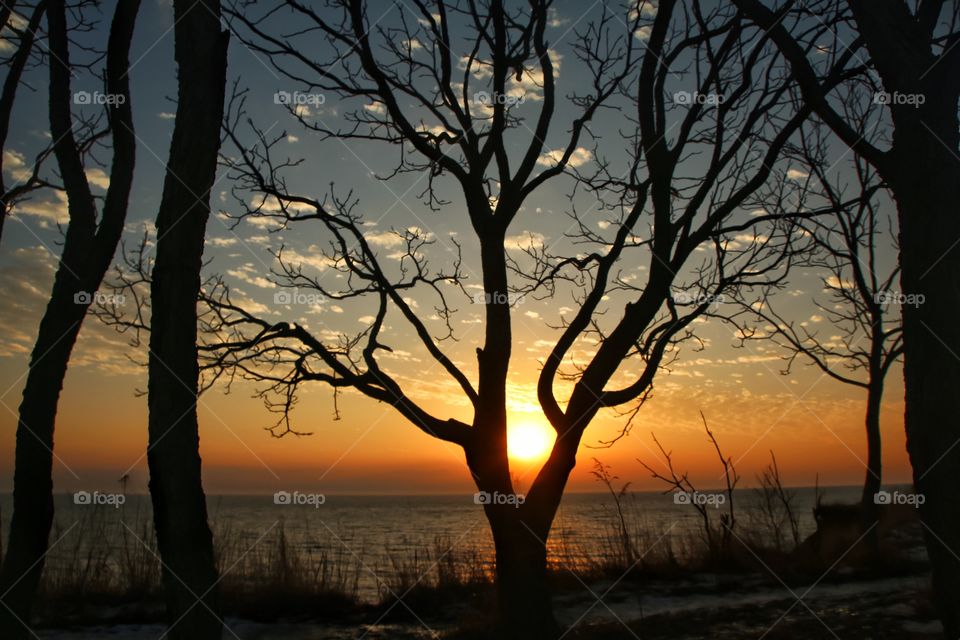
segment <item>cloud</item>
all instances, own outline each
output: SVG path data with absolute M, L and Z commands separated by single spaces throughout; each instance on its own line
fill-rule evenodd
M 230 237 L 226 238 L 220 237 L 208 237 L 205 243 L 211 246 L 220 248 L 224 247 L 228 247 L 236 245 L 239 241 L 236 237 Z
M 558 28 L 570 23 L 570 19 L 563 18 L 555 8 L 552 7 L 548 9 L 548 26 L 552 28 Z
M 387 110 L 384 104 L 379 102 L 373 102 L 375 103 L 366 104 L 362 107 L 367 111 L 376 115 L 386 115 Z
M 651 0 L 637 0 L 629 6 L 627 17 L 628 21 L 633 22 L 641 17 L 652 18 L 656 16 L 658 8 L 657 3 Z
M 106 172 L 99 168 L 91 168 L 86 170 L 86 176 L 89 183 L 104 190 L 108 189 L 110 184 L 110 177 Z
M 802 181 L 809 177 L 809 173 L 798 169 L 791 168 L 787 171 L 786 176 L 788 180 L 797 181 Z
M 10 149 L 3 151 L 3 162 L 4 170 L 15 180 L 19 182 L 26 182 L 32 176 L 32 170 L 27 167 L 24 155 L 14 150 Z
M 835 275 L 832 275 L 824 279 L 825 286 L 830 289 L 851 289 L 855 286 L 851 280 L 841 279 Z
M 640 27 L 635 31 L 634 36 L 637 39 L 641 41 L 646 41 L 650 38 L 652 30 L 649 25 L 645 25 Z
M 583 147 L 577 147 L 571 154 L 566 164 L 572 168 L 577 168 L 584 165 L 593 159 L 593 155 L 591 151 Z M 565 150 L 553 150 L 543 154 L 538 158 L 537 163 L 544 166 L 554 166 L 558 164 L 563 157 Z
M 234 269 L 227 270 L 226 274 L 235 278 L 245 283 L 261 288 L 270 289 L 276 287 L 276 284 L 258 274 L 260 270 L 255 267 L 252 263 L 245 263 L 242 267 Z
M 542 234 L 528 231 L 515 235 L 506 237 L 504 241 L 504 245 L 507 249 L 526 250 L 536 247 L 541 247 L 545 244 L 546 238 Z
M 42 246 L 29 246 L 16 249 L 5 254 L 0 262 L 0 290 L 4 290 L 4 304 L 0 306 L 0 358 L 20 358 L 25 367 L 36 338 L 36 330 L 48 302 L 58 260 L 48 249 Z M 128 343 L 129 336 L 120 335 L 111 327 L 91 319 L 84 324 L 71 357 L 70 368 L 90 367 L 106 373 L 128 375 L 146 373 L 144 369 L 133 363 L 127 356 L 139 356 Z M 119 304 L 119 310 L 126 313 L 134 312 L 132 301 Z M 108 293 L 107 287 L 101 287 L 101 293 Z
M 382 232 L 364 234 L 364 238 L 372 245 L 380 247 L 389 248 L 404 246 L 406 243 L 403 237 L 395 231 L 384 231 Z
M 176 117 L 175 113 L 167 112 L 161 112 L 157 114 L 157 117 L 163 120 L 174 120 Z
M 26 216 L 35 218 L 41 228 L 49 228 L 58 224 L 66 224 L 69 220 L 66 195 L 61 191 L 52 191 L 52 200 L 26 200 L 15 205 L 11 213 L 16 216 Z
M 323 254 L 316 245 L 312 245 L 307 249 L 309 254 L 305 255 L 291 249 L 284 249 L 282 253 L 282 259 L 284 264 L 296 269 L 301 269 L 305 266 L 322 272 L 336 265 L 334 261 Z

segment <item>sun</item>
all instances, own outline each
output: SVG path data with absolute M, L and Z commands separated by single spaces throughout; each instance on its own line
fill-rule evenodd
M 556 435 L 552 427 L 543 422 L 532 420 L 524 420 L 508 426 L 508 456 L 513 459 L 527 461 L 545 459 L 549 454 L 553 445 Z

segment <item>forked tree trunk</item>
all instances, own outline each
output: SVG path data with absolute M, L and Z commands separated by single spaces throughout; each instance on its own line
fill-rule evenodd
M 110 184 L 103 202 L 98 224 L 96 207 L 84 174 L 82 160 L 72 130 L 70 71 L 67 16 L 64 0 L 50 0 L 48 10 L 50 63 L 49 101 L 51 133 L 55 141 L 54 148 L 68 200 L 69 223 L 50 299 L 41 321 L 33 350 L 19 411 L 16 441 L 14 484 L 14 514 L 0 578 L 0 637 L 14 639 L 35 637 L 29 626 L 32 606 L 42 574 L 53 517 L 52 479 L 54 432 L 58 403 L 73 347 L 90 303 L 111 261 L 122 232 L 134 169 L 135 141 L 129 95 L 128 56 L 140 0 L 119 3 L 112 19 L 108 47 L 106 80 L 108 92 L 126 97 L 123 104 L 110 108 L 113 155 Z
M 178 65 L 179 98 L 172 144 L 157 221 L 157 246 L 151 286 L 151 325 L 148 392 L 150 488 L 158 546 L 163 562 L 163 577 L 170 628 L 167 635 L 176 640 L 213 640 L 221 637 L 222 629 L 216 585 L 218 578 L 202 483 L 196 406 L 198 391 L 197 334 L 197 301 L 210 191 L 215 177 L 225 91 L 227 34 L 220 31 L 220 0 L 175 0 L 175 53 Z
M 493 535 L 496 557 L 496 581 L 499 636 L 508 640 L 555 640 L 563 634 L 554 615 L 547 570 L 547 544 L 554 519 L 570 473 L 575 465 L 575 455 L 579 436 L 572 430 L 564 429 L 521 506 L 489 504 L 485 506 L 485 513 Z M 468 448 L 468 463 L 481 491 L 507 493 L 513 491 L 509 478 L 509 469 L 505 452 L 484 456 Z

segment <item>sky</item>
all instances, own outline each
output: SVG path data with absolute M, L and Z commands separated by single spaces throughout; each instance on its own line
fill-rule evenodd
M 771 343 L 757 342 L 738 347 L 733 327 L 711 319 L 696 326 L 702 347 L 686 342 L 669 369 L 659 372 L 653 394 L 634 419 L 629 434 L 610 447 L 600 445 L 617 435 L 626 420 L 612 412 L 601 414 L 587 430 L 569 487 L 572 492 L 600 490 L 590 472 L 595 457 L 641 491 L 661 488 L 638 463 L 661 464 L 652 439 L 653 433 L 699 486 L 719 487 L 722 471 L 702 429 L 701 411 L 747 485 L 752 483 L 774 451 L 786 483 L 805 486 L 861 483 L 865 470 L 864 391 L 835 381 L 804 362 L 784 376 L 784 353 Z M 473 492 L 461 450 L 425 435 L 388 407 L 348 391 L 338 397 L 339 419 L 335 419 L 332 392 L 319 384 L 304 390 L 294 416 L 296 429 L 313 435 L 274 437 L 267 428 L 274 422 L 251 383 L 239 382 L 227 394 L 220 384 L 205 392 L 198 404 L 205 486 L 209 494 L 260 493 L 297 489 L 349 494 Z M 246 90 L 246 115 L 281 142 L 275 152 L 305 161 L 290 172 L 293 188 L 322 199 L 333 183 L 340 194 L 352 191 L 366 222 L 366 237 L 388 262 L 399 247 L 395 231 L 415 227 L 430 234 L 432 264 L 449 263 L 455 241 L 463 246 L 468 295 L 476 292 L 479 270 L 464 210 L 450 182 L 437 185 L 451 203 L 435 213 L 418 197 L 425 187 L 423 174 L 403 174 L 385 181 L 397 153 L 374 144 L 325 140 L 304 128 L 274 96 L 301 90 L 236 38 L 231 43 L 228 76 Z M 56 491 L 110 490 L 127 474 L 131 491 L 146 491 L 146 413 L 144 353 L 129 344 L 130 337 L 88 316 L 73 356 L 58 409 L 54 475 Z M 229 172 L 221 171 L 214 187 L 205 253 L 205 275 L 222 274 L 237 299 L 269 317 L 301 323 L 319 335 L 332 337 L 368 321 L 369 308 L 330 301 L 307 305 L 276 303 L 275 252 L 280 249 L 320 277 L 337 279 L 323 259 L 323 234 L 306 224 L 282 230 L 265 220 L 232 221 L 247 194 L 235 191 Z M 66 204 L 58 193 L 40 192 L 13 211 L 0 246 L 0 287 L 7 299 L 0 309 L 0 492 L 12 488 L 15 419 L 29 355 L 55 271 Z M 129 246 L 153 228 L 176 107 L 170 3 L 144 0 L 138 21 L 129 70 L 138 143 L 136 173 L 124 240 Z M 551 327 L 574 306 L 569 291 L 549 300 L 523 299 L 513 313 L 515 341 L 508 406 L 512 434 L 533 433 L 546 428 L 535 399 L 536 375 L 556 333 Z M 559 180 L 536 192 L 516 220 L 507 241 L 511 252 L 522 262 L 521 250 L 529 245 L 565 248 L 572 201 L 599 233 L 611 226 L 603 213 L 570 196 L 572 183 Z M 470 411 L 451 383 L 431 373 L 431 362 L 397 322 L 388 367 L 432 411 L 470 421 Z M 4 163 L 10 181 L 47 139 L 45 73 L 35 69 L 17 103 Z M 823 272 L 797 270 L 777 301 L 779 311 L 830 337 L 836 330 L 815 303 L 830 303 Z M 897 366 L 890 372 L 882 414 L 886 482 L 909 482 L 910 470 L 905 450 L 901 372 Z M 560 94 L 585 78 L 569 46 L 583 20 L 576 2 L 559 2 L 547 33 L 556 59 Z M 445 344 L 453 359 L 471 373 L 482 330 L 482 309 L 462 296 L 454 324 L 457 341 Z M 376 111 L 380 106 L 328 96 L 298 111 L 308 121 L 336 127 L 351 111 Z M 615 158 L 620 128 L 611 117 L 597 125 L 598 146 Z M 531 481 L 539 461 L 515 459 L 519 487 Z M 96 193 L 102 195 L 110 177 L 92 165 L 87 173 Z M 73 91 L 97 91 L 99 80 L 88 75 L 76 78 Z M 525 109 L 538 107 L 537 86 L 524 86 Z M 627 277 L 643 279 L 645 265 L 640 261 L 624 265 Z M 432 319 L 430 297 L 413 297 L 417 310 Z M 576 153 L 577 164 L 588 165 L 595 155 L 588 145 Z M 384 2 L 384 25 L 400 19 Z M 83 37 L 103 41 L 103 28 Z M 108 148 L 96 156 L 108 161 Z

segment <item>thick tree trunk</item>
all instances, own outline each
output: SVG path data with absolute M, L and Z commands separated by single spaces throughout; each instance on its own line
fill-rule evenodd
M 67 16 L 64 0 L 51 0 L 48 14 L 50 62 L 49 107 L 54 149 L 67 195 L 70 220 L 49 301 L 39 327 L 20 406 L 16 442 L 14 482 L 14 509 L 9 539 L 0 576 L 0 638 L 34 638 L 29 626 L 32 605 L 42 573 L 53 517 L 53 440 L 58 403 L 72 351 L 94 292 L 99 288 L 122 232 L 134 169 L 135 142 L 129 96 L 128 55 L 140 1 L 136 0 L 118 4 L 111 23 L 107 57 L 106 84 L 109 92 L 126 97 L 123 104 L 109 108 L 113 151 L 110 184 L 99 217 L 84 174 L 82 159 L 72 132 L 69 50 Z
M 225 90 L 227 34 L 220 31 L 218 0 L 176 0 L 175 5 L 175 49 L 179 72 L 179 99 L 169 161 L 157 223 L 158 240 L 151 287 L 152 308 L 148 388 L 150 488 L 158 546 L 164 564 L 163 575 L 171 637 L 177 640 L 212 640 L 221 637 L 222 629 L 216 587 L 218 578 L 201 477 L 198 422 L 196 408 L 198 385 L 196 302 L 200 286 L 200 274 L 210 192 L 215 176 Z
M 495 543 L 499 636 L 509 640 L 554 640 L 562 635 L 554 614 L 547 573 L 547 543 L 552 525 L 570 473 L 575 465 L 575 456 L 579 435 L 566 429 L 558 439 L 551 453 L 521 505 L 517 507 L 509 504 L 486 504 L 485 511 Z M 481 491 L 507 493 L 513 491 L 510 481 L 506 456 L 495 452 L 488 456 L 478 455 L 483 446 L 468 448 L 468 463 Z
M 498 606 L 500 615 L 501 637 L 511 640 L 555 640 L 560 634 L 553 610 L 547 576 L 547 556 L 546 539 L 533 532 L 521 519 L 519 515 L 501 514 L 490 519 L 496 551 L 496 575 Z
M 911 153 L 904 153 L 898 168 L 900 176 L 893 188 L 900 210 L 900 237 L 903 293 L 923 296 L 922 303 L 904 306 L 903 325 L 905 355 L 904 376 L 906 391 L 906 428 L 916 490 L 926 498 L 921 510 L 933 571 L 936 598 L 946 637 L 955 640 L 960 636 L 960 499 L 960 394 L 960 233 L 960 218 L 957 214 L 957 204 L 960 200 L 960 162 L 953 155 L 957 147 L 955 104 L 952 135 L 941 141 L 926 134 L 927 145 L 913 145 Z
M 30 368 L 19 409 L 19 419 L 16 440 L 14 484 L 14 508 L 6 552 L 0 577 L 0 591 L 3 595 L 0 611 L 0 637 L 16 639 L 33 637 L 29 627 L 32 606 L 42 574 L 54 512 L 52 472 L 54 427 L 59 398 L 69 361 L 87 306 L 73 303 L 73 294 L 77 289 L 75 280 L 61 268 L 31 356 Z

